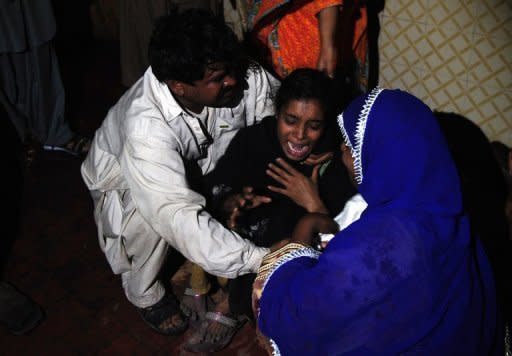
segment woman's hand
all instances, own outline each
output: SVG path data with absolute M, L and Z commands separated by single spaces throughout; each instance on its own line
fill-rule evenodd
M 312 166 L 318 165 L 328 161 L 333 157 L 333 152 L 323 152 L 325 153 L 315 154 L 310 154 L 303 162 L 304 164 Z
M 273 186 L 268 186 L 268 189 L 274 192 L 282 194 L 292 199 L 295 203 L 304 208 L 309 212 L 327 213 L 328 212 L 324 204 L 319 195 L 317 181 L 318 183 L 318 174 L 320 166 L 316 165 L 313 169 L 312 176 L 308 177 L 305 176 L 292 167 L 282 159 L 279 158 L 276 160 L 277 164 L 270 163 L 266 173 L 271 177 L 284 186 L 284 188 Z
M 310 213 L 305 215 L 300 219 L 295 228 L 291 238 L 290 242 L 295 242 L 310 245 L 314 237 L 315 237 L 320 233 L 334 233 L 338 232 L 338 226 L 332 218 L 325 214 L 314 213 Z
M 317 61 L 317 69 L 326 73 L 331 78 L 333 78 L 335 73 L 338 61 L 338 49 L 336 45 L 337 27 L 339 12 L 339 6 L 331 6 L 333 7 L 328 7 L 320 11 L 318 15 L 320 39 L 320 50 L 319 57 Z
M 317 63 L 317 69 L 327 74 L 330 78 L 334 78 L 338 60 L 338 49 L 335 47 L 321 45 L 319 56 Z

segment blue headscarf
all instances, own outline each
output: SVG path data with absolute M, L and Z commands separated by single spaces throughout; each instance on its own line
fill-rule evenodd
M 403 353 L 481 355 L 501 351 L 496 323 L 496 309 L 493 278 L 486 258 L 478 241 L 471 238 L 469 221 L 463 211 L 461 194 L 457 172 L 440 129 L 430 109 L 418 99 L 404 91 L 376 89 L 352 102 L 339 118 L 340 128 L 353 156 L 358 190 L 369 205 L 360 219 L 336 235 L 319 258 L 305 252 L 278 265 L 268 279 L 260 301 L 259 329 L 272 340 L 282 355 L 387 355 Z

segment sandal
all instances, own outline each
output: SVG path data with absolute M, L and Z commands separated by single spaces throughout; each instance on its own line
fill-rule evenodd
M 43 149 L 47 151 L 58 151 L 67 153 L 74 156 L 81 156 L 87 154 L 89 150 L 91 143 L 91 139 L 87 137 L 79 135 L 75 135 L 73 138 L 66 143 L 62 145 L 43 145 Z
M 180 310 L 178 301 L 173 294 L 167 293 L 159 302 L 152 306 L 147 308 L 137 308 L 142 318 L 149 326 L 160 334 L 169 335 L 178 335 L 184 332 L 188 326 L 188 321 L 186 316 Z M 177 326 L 173 323 L 176 315 L 182 320 Z M 170 320 L 174 325 L 170 327 L 163 326 L 164 322 Z
M 205 318 L 197 332 L 193 335 L 190 338 L 184 346 L 185 350 L 196 353 L 215 352 L 222 350 L 230 343 L 236 333 L 245 323 L 248 319 L 244 316 L 234 317 L 228 316 L 218 312 L 207 312 Z M 209 328 L 213 323 L 217 323 L 223 327 L 220 332 L 214 333 L 209 332 Z
M 188 318 L 190 326 L 195 328 L 203 321 L 208 310 L 214 307 L 214 303 L 211 299 L 207 294 L 197 294 L 194 290 L 190 288 L 186 288 L 182 299 L 180 304 L 180 308 L 183 314 Z

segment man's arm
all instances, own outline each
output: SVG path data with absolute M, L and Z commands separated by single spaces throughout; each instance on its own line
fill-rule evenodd
M 123 169 L 138 210 L 155 231 L 188 259 L 215 275 L 231 278 L 239 275 L 256 271 L 267 249 L 257 247 L 234 232 L 227 229 L 204 210 L 205 200 L 203 196 L 190 189 L 187 183 L 183 161 L 171 138 L 158 136 L 165 136 L 160 130 L 143 137 L 129 138 L 126 143 L 121 158 Z

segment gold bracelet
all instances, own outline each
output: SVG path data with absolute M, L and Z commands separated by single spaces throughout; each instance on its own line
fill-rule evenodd
M 303 244 L 294 242 L 288 244 L 273 252 L 265 255 L 259 268 L 258 269 L 256 280 L 266 279 L 277 261 L 283 256 L 287 254 L 296 250 L 304 248 L 308 248 L 310 246 Z

